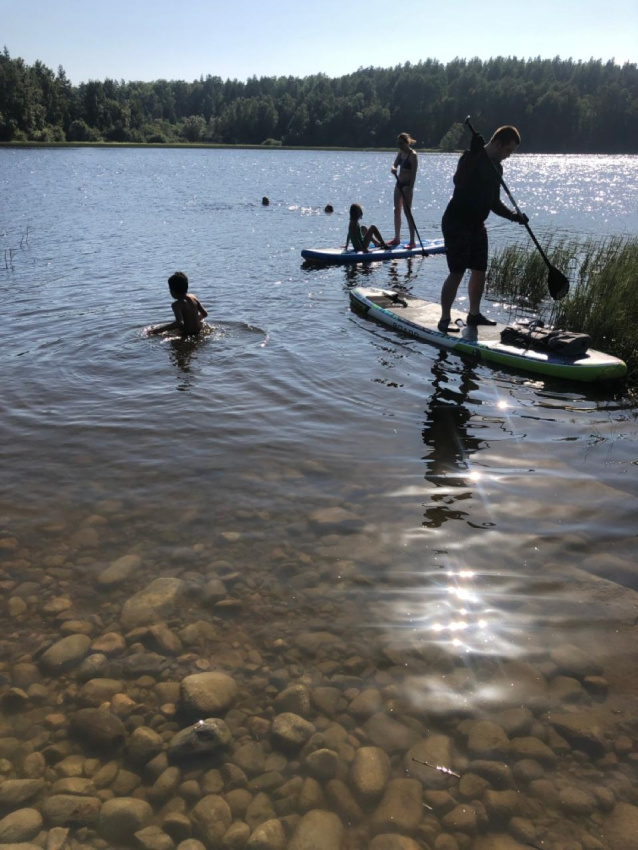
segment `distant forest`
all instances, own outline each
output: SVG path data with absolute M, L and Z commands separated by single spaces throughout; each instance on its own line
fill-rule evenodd
M 365 68 L 335 79 L 322 74 L 305 77 L 253 77 L 244 82 L 208 76 L 192 81 L 125 82 L 109 79 L 72 86 L 61 65 L 55 73 L 38 60 L 32 66 L 11 57 L 6 47 L 0 57 L 0 141 L 45 142 L 209 143 L 290 146 L 393 147 L 398 132 L 409 131 L 421 147 L 451 151 L 466 145 L 468 137 L 462 122 L 468 113 L 487 137 L 499 125 L 512 123 L 520 129 L 525 152 L 638 153 L 638 65 L 612 62 L 505 58 L 457 60 L 444 64 L 432 59 L 387 69 Z

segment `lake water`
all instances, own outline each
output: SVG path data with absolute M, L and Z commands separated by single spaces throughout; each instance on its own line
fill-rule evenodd
M 0 805 L 4 814 L 31 807 L 44 817 L 9 840 L 43 840 L 54 827 L 70 827 L 70 846 L 114 846 L 109 800 L 148 801 L 152 811 L 135 812 L 136 825 L 160 824 L 178 844 L 190 831 L 208 847 L 239 847 L 266 820 L 271 841 L 248 846 L 364 850 L 508 850 L 529 845 L 551 850 L 625 850 L 638 803 L 636 508 L 638 504 L 636 407 L 621 388 L 574 386 L 471 364 L 373 324 L 350 311 L 347 290 L 353 284 L 391 286 L 435 300 L 446 273 L 444 256 L 352 269 L 303 267 L 300 248 L 344 244 L 350 202 L 362 203 L 365 220 L 392 236 L 392 154 L 225 150 L 1 149 L 0 286 L 4 302 L 0 524 L 3 716 L 0 732 Z M 519 156 L 505 163 L 506 180 L 538 236 L 638 235 L 638 157 Z M 181 268 L 209 313 L 210 333 L 193 342 L 145 335 L 143 327 L 172 319 L 166 277 Z M 437 238 L 457 157 L 421 155 L 413 212 L 422 238 Z M 221 755 L 172 768 L 160 751 L 177 731 L 208 715 L 225 718 L 233 738 Z M 493 217 L 488 226 L 493 247 L 526 238 L 523 229 Z M 130 743 L 138 726 L 161 741 L 143 760 Z M 184 678 L 222 670 L 226 677 L 202 679 L 199 704 Z M 217 826 L 203 825 L 196 801 L 211 796 Z M 398 832 L 415 843 L 381 844 L 373 835 Z M 108 739 L 106 713 L 120 724 Z M 502 305 L 485 304 L 503 319 Z

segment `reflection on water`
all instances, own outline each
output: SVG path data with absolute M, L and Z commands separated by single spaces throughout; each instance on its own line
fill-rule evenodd
M 190 835 L 209 847 L 282 847 L 322 846 L 336 850 L 497 850 L 536 845 L 546 850 L 628 850 L 637 798 L 638 728 L 635 663 L 636 571 L 636 419 L 631 400 L 611 398 L 604 388 L 571 388 L 473 365 L 353 316 L 346 297 L 349 285 L 375 285 L 435 298 L 446 267 L 437 257 L 369 266 L 300 269 L 299 249 L 306 244 L 340 244 L 355 181 L 383 231 L 392 218 L 392 192 L 386 155 L 287 153 L 269 151 L 0 151 L 12 167 L 1 170 L 8 243 L 30 223 L 28 253 L 16 254 L 0 281 L 7 304 L 21 303 L 0 346 L 8 365 L 3 395 L 0 508 L 1 649 L 0 816 L 17 815 L 18 824 L 0 820 L 0 840 L 54 847 L 176 846 Z M 184 267 L 211 314 L 211 333 L 198 339 L 144 338 L 139 329 L 164 306 L 166 273 Z M 422 232 L 435 235 L 455 158 L 428 158 L 415 206 Z M 517 158 L 511 167 L 520 195 L 561 201 L 553 176 L 557 158 Z M 169 759 L 197 719 L 223 718 L 207 740 L 206 764 Z M 635 217 L 633 158 L 613 158 L 610 168 L 626 170 L 619 216 Z M 572 196 L 556 223 L 586 232 L 590 216 Z M 578 160 L 565 159 L 572 186 L 577 186 Z M 315 215 L 330 197 L 336 213 Z M 512 232 L 496 226 L 495 242 Z

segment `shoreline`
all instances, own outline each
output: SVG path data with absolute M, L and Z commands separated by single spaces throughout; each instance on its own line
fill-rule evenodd
M 0 149 L 5 148 L 104 148 L 181 149 L 217 149 L 267 151 L 309 151 L 391 153 L 396 151 L 396 147 L 364 147 L 318 146 L 264 145 L 212 143 L 168 142 L 164 143 L 112 142 L 80 142 L 0 141 Z M 522 152 L 527 156 L 583 156 L 636 157 L 638 154 L 631 153 L 581 152 L 545 152 Z M 458 155 L 462 153 L 464 148 L 449 151 L 427 148 L 416 148 L 416 153 L 429 155 L 446 154 Z

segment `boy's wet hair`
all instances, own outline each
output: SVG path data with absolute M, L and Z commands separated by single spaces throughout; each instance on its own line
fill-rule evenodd
M 503 146 L 513 142 L 520 146 L 521 141 L 521 137 L 517 128 L 511 125 L 506 125 L 498 128 L 494 133 L 490 141 L 498 143 Z
M 350 219 L 360 219 L 363 215 L 362 209 L 360 205 L 356 203 L 353 203 L 350 208 Z
M 188 290 L 188 278 L 183 272 L 179 271 L 174 273 L 169 277 L 168 282 L 169 288 L 178 295 L 185 295 Z

